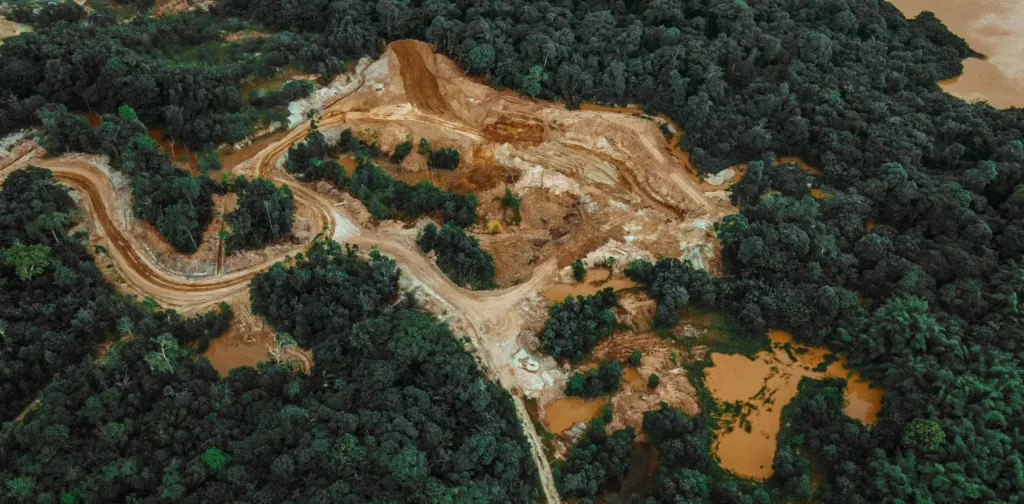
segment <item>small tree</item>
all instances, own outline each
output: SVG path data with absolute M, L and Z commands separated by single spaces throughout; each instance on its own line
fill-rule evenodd
M 428 155 L 428 165 L 433 168 L 452 170 L 456 169 L 460 163 L 460 155 L 458 150 L 453 147 L 444 147 L 434 151 Z
M 660 377 L 656 374 L 653 373 L 649 376 L 648 381 L 648 386 L 651 388 L 656 388 L 660 383 Z
M 419 140 L 417 152 L 422 155 L 429 157 L 432 151 L 429 141 L 422 136 L 420 140 Z
M 642 358 L 642 354 L 640 350 L 634 350 L 628 357 L 628 362 L 631 366 L 635 367 L 639 367 L 641 363 Z
M 217 447 L 211 447 L 205 451 L 201 457 L 202 461 L 206 464 L 208 468 L 214 471 L 219 471 L 229 460 L 229 456 Z
M 581 259 L 578 259 L 573 262 L 572 267 L 573 278 L 578 282 L 583 281 L 587 273 L 587 269 Z
M 25 245 L 17 242 L 5 250 L 0 249 L 2 253 L 5 265 L 13 266 L 18 277 L 23 280 L 29 280 L 42 273 L 46 267 L 50 265 L 52 261 L 50 254 L 50 247 L 41 244 Z
M 504 207 L 513 211 L 513 221 L 518 224 L 521 220 L 521 215 L 520 211 L 521 203 L 521 199 L 512 192 L 510 188 L 506 188 L 503 196 L 494 198 L 495 200 L 500 202 Z
M 917 418 L 904 428 L 903 437 L 903 442 L 906 446 L 928 452 L 934 451 L 941 447 L 945 440 L 945 433 L 939 423 L 933 420 Z
M 391 157 L 391 161 L 396 163 L 400 163 L 411 153 L 412 149 L 412 144 L 410 139 L 407 140 L 397 145 Z

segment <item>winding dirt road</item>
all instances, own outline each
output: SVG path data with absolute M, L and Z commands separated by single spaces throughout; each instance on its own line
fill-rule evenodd
M 314 210 L 313 227 L 336 241 L 357 245 L 366 250 L 375 247 L 398 262 L 408 283 L 432 301 L 431 308 L 471 338 L 473 350 L 487 374 L 512 391 L 518 384 L 497 346 L 514 341 L 526 324 L 520 309 L 526 301 L 555 283 L 558 266 L 554 257 L 536 267 L 528 280 L 510 288 L 488 291 L 470 291 L 453 284 L 415 244 L 415 230 L 367 229 L 355 225 L 339 202 L 312 189 L 279 168 L 288 148 L 304 139 L 311 128 L 306 122 L 292 129 L 239 166 L 291 189 L 297 204 Z M 115 185 L 102 169 L 78 154 L 43 159 L 28 154 L 0 169 L 0 173 L 33 165 L 52 170 L 54 177 L 77 190 L 95 225 L 93 230 L 130 290 L 150 297 L 165 307 L 187 312 L 203 310 L 222 301 L 243 297 L 251 277 L 288 255 L 292 256 L 308 247 L 308 243 L 281 252 L 277 257 L 228 273 L 193 278 L 164 267 L 147 254 L 142 244 L 116 221 L 115 211 L 108 202 L 116 201 Z M 391 47 L 401 68 L 405 99 L 419 112 L 402 115 L 393 103 L 384 103 L 383 112 L 349 107 L 343 100 L 365 88 L 367 66 L 360 71 L 357 85 L 325 105 L 318 124 L 323 131 L 356 122 L 391 121 L 412 121 L 476 138 L 484 128 L 469 117 L 482 109 L 447 102 L 433 69 L 426 65 L 416 42 L 395 42 Z M 691 180 L 674 173 L 658 180 L 648 173 L 643 180 L 633 170 L 641 168 L 608 154 L 566 140 L 570 152 L 585 152 L 616 167 L 625 189 L 640 194 L 649 205 L 682 220 L 690 213 L 720 217 L 726 210 L 710 201 Z M 512 396 L 536 463 L 547 503 L 559 503 L 559 498 L 541 440 L 519 395 Z M 635 144 L 657 159 L 668 156 L 641 135 Z M 683 198 L 662 197 L 654 188 L 660 186 L 662 190 L 677 189 Z M 644 124 L 658 136 L 657 128 Z

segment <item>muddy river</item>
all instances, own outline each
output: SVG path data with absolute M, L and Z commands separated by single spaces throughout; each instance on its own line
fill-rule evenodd
M 776 447 L 776 435 L 780 428 L 781 411 L 797 393 L 798 382 L 803 378 L 842 377 L 849 381 L 844 395 L 848 401 L 845 413 L 867 424 L 873 423 L 881 406 L 883 392 L 882 388 L 871 388 L 869 383 L 847 368 L 843 359 L 832 362 L 825 371 L 815 371 L 816 367 L 823 362 L 828 350 L 818 347 L 808 347 L 794 343 L 791 335 L 784 331 L 769 331 L 773 352 L 760 352 L 753 360 L 741 355 L 716 353 L 711 355 L 713 365 L 705 369 L 705 384 L 718 404 L 739 402 L 744 405 L 741 414 L 730 417 L 723 416 L 713 449 L 720 460 L 723 467 L 741 476 L 766 480 L 772 473 L 772 462 Z M 744 421 L 749 423 L 749 432 Z
M 914 17 L 922 11 L 930 9 L 954 33 L 965 39 L 972 49 L 985 55 L 986 59 L 970 58 L 963 61 L 964 70 L 962 75 L 939 83 L 941 87 L 949 93 L 969 101 L 984 100 L 997 108 L 1024 107 L 1024 58 L 1020 57 L 1024 49 L 1024 3 L 1019 0 L 890 0 L 908 17 Z
M 610 287 L 617 291 L 634 287 L 638 284 L 627 278 L 611 278 L 610 270 L 593 268 L 588 270 L 583 281 L 569 284 L 557 284 L 544 291 L 542 295 L 553 302 L 562 302 L 568 296 L 587 296 L 592 295 L 605 288 Z

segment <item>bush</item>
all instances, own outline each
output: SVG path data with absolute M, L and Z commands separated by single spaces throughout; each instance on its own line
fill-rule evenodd
M 565 391 L 565 396 L 594 397 L 610 394 L 617 391 L 621 382 L 622 366 L 618 361 L 606 360 L 601 362 L 598 367 L 583 374 L 577 373 L 570 376 Z
M 440 169 L 453 170 L 457 168 L 460 162 L 460 155 L 458 150 L 453 147 L 443 147 L 432 152 L 428 157 L 428 165 L 431 167 Z
M 576 282 L 581 282 L 586 278 L 587 269 L 581 259 L 576 259 L 572 264 L 572 271 L 573 277 Z
M 653 373 L 649 376 L 648 381 L 648 386 L 651 388 L 656 388 L 660 383 L 660 379 L 659 375 Z
M 392 162 L 400 163 L 411 153 L 412 149 L 412 145 L 411 140 L 406 140 L 396 146 L 394 151 L 390 158 Z
M 627 361 L 631 366 L 636 367 L 641 366 L 642 354 L 640 350 L 634 350 L 628 357 Z

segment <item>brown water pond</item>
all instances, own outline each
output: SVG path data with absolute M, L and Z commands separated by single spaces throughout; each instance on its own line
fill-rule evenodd
M 891 0 L 908 18 L 914 17 L 924 10 L 932 11 L 952 32 L 965 39 L 973 50 L 987 56 L 983 59 L 971 57 L 963 61 L 963 75 L 939 83 L 944 90 L 967 101 L 984 100 L 997 108 L 1024 107 L 1024 58 L 1020 57 L 1024 49 L 1024 3 L 1019 0 Z
M 610 270 L 593 268 L 588 270 L 583 281 L 569 284 L 557 284 L 544 291 L 542 295 L 553 302 L 562 302 L 568 296 L 585 296 L 592 295 L 607 287 L 611 287 L 614 291 L 635 287 L 636 283 L 626 278 L 611 278 Z
M 803 378 L 841 377 L 848 380 L 845 396 L 848 402 L 844 412 L 866 424 L 874 423 L 881 405 L 883 392 L 882 388 L 871 388 L 869 383 L 847 368 L 844 360 L 833 361 L 824 372 L 813 370 L 823 362 L 828 351 L 820 347 L 808 347 L 794 343 L 791 335 L 784 331 L 772 330 L 769 334 L 773 352 L 762 351 L 752 360 L 742 355 L 715 353 L 711 355 L 713 365 L 704 369 L 705 384 L 718 404 L 739 402 L 744 405 L 740 414 L 722 418 L 722 426 L 713 448 L 723 467 L 741 476 L 766 480 L 772 473 L 771 463 L 776 449 L 776 436 L 780 428 L 782 410 L 796 394 L 799 381 Z
M 211 339 L 207 350 L 201 355 L 209 360 L 211 364 L 221 376 L 226 376 L 231 369 L 244 366 L 255 367 L 258 362 L 269 361 L 268 348 L 263 342 L 248 344 L 239 341 L 235 338 L 231 338 L 226 334 L 220 337 Z
M 601 398 L 587 400 L 576 397 L 564 397 L 544 406 L 543 424 L 548 431 L 556 434 L 561 433 L 580 422 L 585 422 L 598 416 L 601 407 L 607 403 L 607 399 Z

